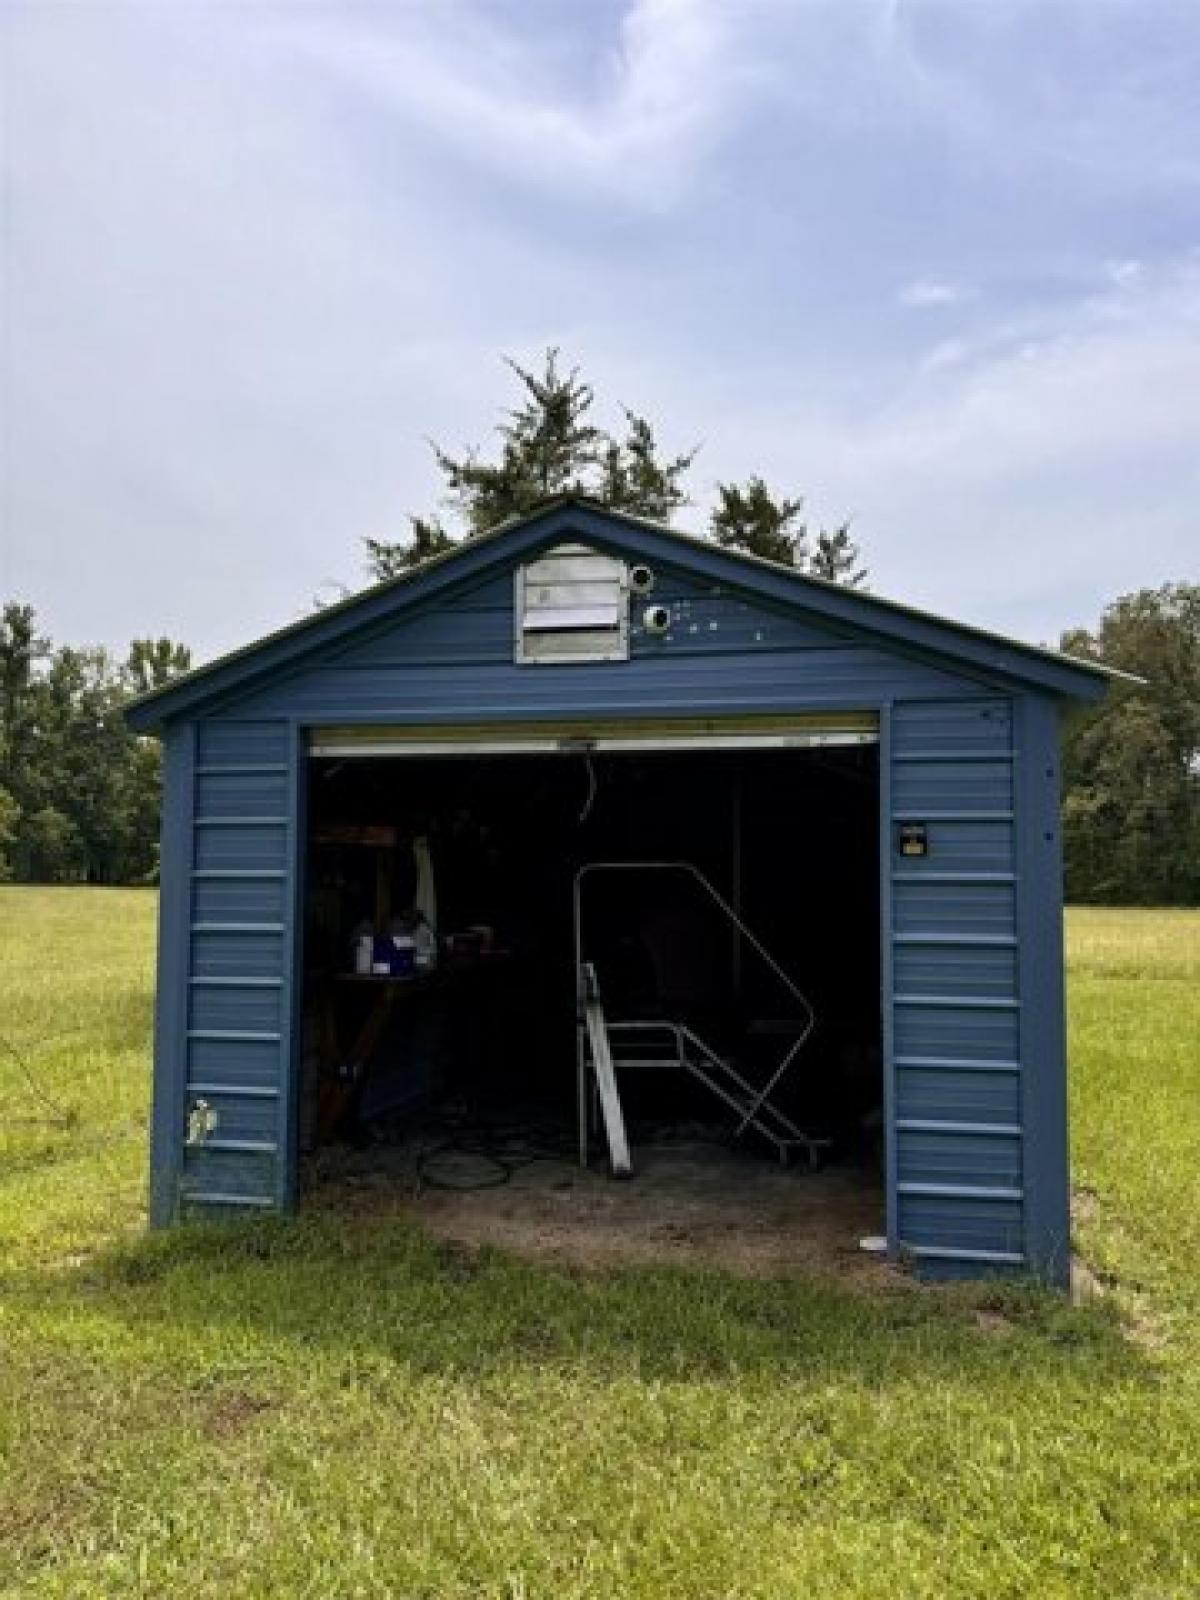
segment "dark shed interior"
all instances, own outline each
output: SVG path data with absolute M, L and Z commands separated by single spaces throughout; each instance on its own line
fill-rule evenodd
M 481 1187 L 517 1145 L 571 1158 L 577 1143 L 576 874 L 588 868 L 578 899 L 580 954 L 592 965 L 608 1022 L 672 1018 L 757 1091 L 767 1084 L 804 1021 L 804 1009 L 770 961 L 802 992 L 816 1022 L 772 1091 L 771 1103 L 820 1147 L 801 1154 L 879 1172 L 882 1160 L 878 749 L 863 743 L 821 748 L 497 755 L 315 757 L 309 764 L 302 1147 L 310 1154 L 332 1144 L 382 1148 L 410 1139 L 454 1138 L 485 1158 Z M 621 1108 L 637 1174 L 640 1150 L 661 1140 L 688 1136 L 728 1146 L 742 1120 L 739 1111 L 689 1070 L 644 1070 L 672 1050 L 630 1034 L 637 1051 L 614 1049 Z M 745 1158 L 770 1162 L 802 1152 L 777 1148 L 751 1122 L 736 1141 Z M 593 1118 L 590 1156 L 599 1169 L 605 1154 L 605 1128 Z

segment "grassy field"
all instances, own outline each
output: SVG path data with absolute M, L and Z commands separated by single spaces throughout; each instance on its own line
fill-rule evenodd
M 1200 1594 L 1200 914 L 1081 911 L 1070 916 L 1073 1107 L 1079 1246 L 1105 1291 L 1082 1308 L 1026 1288 L 873 1291 L 797 1277 L 767 1282 L 663 1268 L 586 1273 L 435 1246 L 396 1216 L 185 1230 L 149 1239 L 142 1232 L 154 905 L 148 892 L 0 890 L 0 1493 L 0 1593 L 45 1596 L 574 1597 L 824 1597 L 1179 1596 Z M 53 1103 L 35 1094 L 19 1055 Z

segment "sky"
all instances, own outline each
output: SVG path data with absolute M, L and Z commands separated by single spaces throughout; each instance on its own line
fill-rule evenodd
M 428 443 L 484 446 L 513 389 L 503 356 L 534 363 L 553 344 L 593 382 L 610 425 L 624 403 L 650 416 L 669 450 L 700 444 L 684 529 L 703 530 L 717 481 L 760 474 L 779 492 L 804 494 L 814 524 L 852 520 L 878 593 L 1043 643 L 1129 590 L 1200 573 L 1200 6 L 1142 0 L 921 4 L 892 0 L 418 0 L 386 4 L 5 1 L 0 14 L 0 596 L 30 601 L 56 640 L 122 647 L 134 635 L 167 633 L 208 658 L 311 611 L 315 599 L 365 582 L 362 539 L 402 537 L 407 513 L 436 510 L 440 486 Z

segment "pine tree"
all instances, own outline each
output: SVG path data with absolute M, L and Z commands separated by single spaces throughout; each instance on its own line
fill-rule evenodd
M 718 484 L 718 501 L 710 520 L 710 533 L 721 546 L 741 550 L 780 564 L 795 566 L 807 559 L 807 531 L 800 520 L 803 504 L 801 499 L 774 498 L 761 477 L 753 475 L 744 486 L 733 483 Z
M 646 419 L 625 408 L 626 432 L 622 440 L 609 439 L 604 449 L 601 479 L 596 497 L 612 508 L 667 523 L 675 510 L 689 502 L 683 481 L 695 458 L 696 448 L 667 461 L 660 460 L 652 426 Z
M 832 582 L 838 582 L 850 587 L 858 587 L 866 583 L 869 568 L 859 565 L 861 554 L 858 544 L 851 536 L 848 521 L 831 530 L 820 530 L 806 569 L 810 575 Z
M 509 411 L 498 429 L 502 443 L 499 462 L 484 462 L 476 449 L 458 459 L 435 446 L 437 462 L 445 480 L 447 496 L 471 534 L 482 533 L 511 517 L 523 515 L 545 500 L 569 492 L 588 493 L 606 443 L 604 432 L 588 418 L 594 404 L 594 392 L 575 368 L 560 373 L 557 349 L 549 349 L 541 375 L 525 369 L 512 360 L 506 361 L 525 391 L 522 404 Z
M 682 482 L 696 452 L 662 460 L 652 427 L 643 417 L 626 409 L 624 435 L 616 439 L 592 419 L 596 395 L 577 367 L 561 370 L 558 350 L 550 348 L 540 373 L 506 361 L 521 386 L 521 399 L 499 425 L 499 458 L 488 461 L 477 448 L 457 457 L 435 443 L 434 452 L 448 502 L 468 537 L 484 532 L 512 517 L 524 515 L 554 496 L 575 492 L 627 512 L 664 521 L 688 499 Z M 437 518 L 410 517 L 411 535 L 405 543 L 365 540 L 369 570 L 378 581 L 395 575 L 454 545 L 456 536 Z
M 831 531 L 819 530 L 811 547 L 809 530 L 802 519 L 803 499 L 775 496 L 760 476 L 754 475 L 743 485 L 728 483 L 718 484 L 718 501 L 710 520 L 710 534 L 719 544 L 829 580 L 857 587 L 867 576 L 866 568 L 858 566 L 860 553 L 846 523 Z
M 436 517 L 426 518 L 410 515 L 410 539 L 405 543 L 394 543 L 367 538 L 365 542 L 368 566 L 375 581 L 381 582 L 419 565 L 453 547 L 457 542 Z

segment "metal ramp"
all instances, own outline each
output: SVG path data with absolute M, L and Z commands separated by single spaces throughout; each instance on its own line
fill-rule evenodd
M 580 963 L 579 968 L 580 995 L 579 1001 L 583 1014 L 582 1034 L 586 1037 L 587 1058 L 593 1075 L 609 1151 L 610 1169 L 614 1177 L 632 1176 L 632 1164 L 616 1078 L 609 1034 L 594 969 L 590 963 Z M 586 1113 L 582 1163 L 587 1162 Z
M 752 1129 L 770 1143 L 784 1163 L 801 1152 L 810 1166 L 816 1166 L 830 1141 L 805 1132 L 771 1099 L 811 1034 L 817 1018 L 806 996 L 697 867 L 687 862 L 597 862 L 584 865 L 576 874 L 574 888 L 575 955 L 579 986 L 578 1083 L 580 1163 L 586 1166 L 590 1145 L 592 1088 L 595 1093 L 608 1144 L 610 1165 L 614 1175 L 630 1175 L 632 1167 L 617 1080 L 618 1070 L 676 1069 L 686 1072 L 737 1115 L 735 1138 Z M 681 1018 L 609 1020 L 605 1013 L 594 968 L 583 952 L 582 886 L 587 876 L 602 872 L 675 872 L 693 879 L 790 993 L 798 1011 L 782 1057 L 761 1085 L 753 1084 Z

